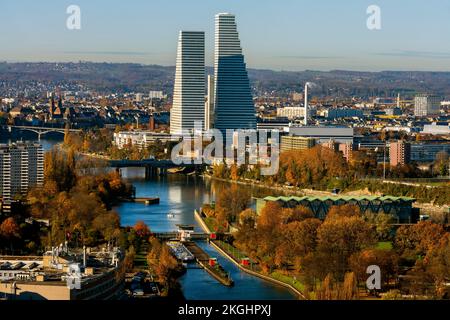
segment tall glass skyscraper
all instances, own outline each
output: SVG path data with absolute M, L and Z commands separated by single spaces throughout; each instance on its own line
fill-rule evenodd
M 216 14 L 215 27 L 215 87 L 214 91 L 215 97 L 215 114 L 214 127 L 220 130 L 233 129 L 256 129 L 256 120 L 254 106 L 245 62 L 241 47 L 234 15 L 226 13 Z
M 204 118 L 206 73 L 205 72 L 205 35 L 203 31 L 180 31 L 178 45 L 174 91 L 170 122 L 171 134 L 180 134 L 185 130 L 192 132 L 194 128 L 194 121 L 201 121 L 201 128 L 203 128 Z

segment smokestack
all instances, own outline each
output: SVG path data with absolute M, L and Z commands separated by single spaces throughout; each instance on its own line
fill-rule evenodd
M 306 83 L 305 85 L 305 89 L 304 108 L 304 125 L 307 126 L 308 124 L 308 89 L 309 83 Z
M 83 246 L 83 266 L 86 267 L 86 246 Z

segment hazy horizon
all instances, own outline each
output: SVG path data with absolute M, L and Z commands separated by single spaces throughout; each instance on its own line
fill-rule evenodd
M 331 0 L 304 1 L 300 0 L 217 0 L 212 3 L 208 0 L 171 0 L 131 1 L 107 0 L 90 1 L 84 0 L 38 1 L 25 0 L 19 1 L 5 0 L 0 3 L 0 22 L 2 47 L 0 61 L 17 62 L 71 62 L 86 61 L 171 66 L 175 65 L 178 30 L 203 30 L 206 34 L 206 60 L 208 65 L 212 65 L 214 41 L 214 15 L 219 12 L 235 13 L 242 47 L 248 68 L 279 71 L 303 71 L 307 70 L 324 71 L 339 70 L 369 72 L 390 71 L 450 71 L 450 43 L 442 39 L 442 35 L 450 33 L 450 2 L 413 0 L 349 0 L 344 3 Z M 67 6 L 77 4 L 81 10 L 81 30 L 70 30 L 66 28 Z M 381 30 L 368 30 L 366 23 L 368 17 L 367 8 L 374 4 L 381 8 Z
M 247 67 L 248 70 L 264 71 L 279 72 L 290 72 L 294 73 L 303 72 L 337 72 L 341 71 L 345 72 L 368 73 L 396 72 L 421 72 L 428 73 L 426 72 L 439 73 L 450 73 L 450 70 L 441 71 L 427 70 L 387 70 L 360 70 L 340 69 L 318 70 L 311 69 L 299 70 L 290 70 L 263 68 L 257 68 Z M 0 63 L 16 64 L 30 64 L 37 63 L 35 64 L 44 63 L 54 64 L 73 63 L 82 63 L 105 64 L 134 64 L 144 66 L 155 66 L 160 67 L 175 68 L 175 64 L 171 65 L 166 65 L 150 63 L 127 62 L 95 61 L 84 60 L 72 61 L 16 61 L 0 60 Z M 214 69 L 214 65 L 206 65 L 206 68 Z

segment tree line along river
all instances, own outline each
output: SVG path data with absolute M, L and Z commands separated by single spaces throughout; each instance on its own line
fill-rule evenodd
M 121 173 L 125 179 L 136 187 L 136 197 L 160 197 L 160 204 L 147 206 L 141 203 L 123 203 L 115 208 L 121 218 L 121 225 L 126 226 L 133 226 L 137 221 L 141 220 L 145 222 L 153 232 L 165 232 L 177 230 L 176 224 L 193 224 L 197 230 L 201 231 L 199 226 L 194 217 L 194 210 L 199 208 L 204 204 L 214 200 L 216 192 L 221 188 L 226 187 L 226 183 L 204 179 L 200 177 L 174 176 L 159 177 L 152 180 L 144 180 L 144 168 L 124 168 Z M 213 257 L 217 258 L 219 263 L 228 271 L 235 284 L 233 287 L 227 287 L 222 285 L 214 279 L 204 269 L 188 268 L 186 273 L 179 279 L 184 296 L 188 299 L 237 300 L 283 300 L 296 298 L 288 289 L 247 274 L 240 269 L 205 242 L 199 242 L 200 247 Z M 55 145 L 62 142 L 58 139 L 40 139 L 45 151 L 49 150 Z M 14 142 L 13 138 L 9 140 L 0 138 L 0 143 Z M 242 188 L 251 188 L 246 186 L 238 186 Z

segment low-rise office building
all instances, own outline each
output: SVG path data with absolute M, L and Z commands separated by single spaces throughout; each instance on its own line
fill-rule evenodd
M 287 135 L 285 136 L 281 136 L 280 151 L 283 152 L 294 150 L 303 150 L 313 148 L 316 144 L 316 139 L 306 137 Z
M 114 144 L 120 149 L 121 149 L 127 146 L 136 146 L 140 148 L 145 148 L 157 141 L 164 143 L 172 141 L 173 142 L 179 141 L 181 137 L 180 135 L 174 135 L 167 133 L 159 133 L 148 131 L 124 131 L 122 132 L 114 133 Z

